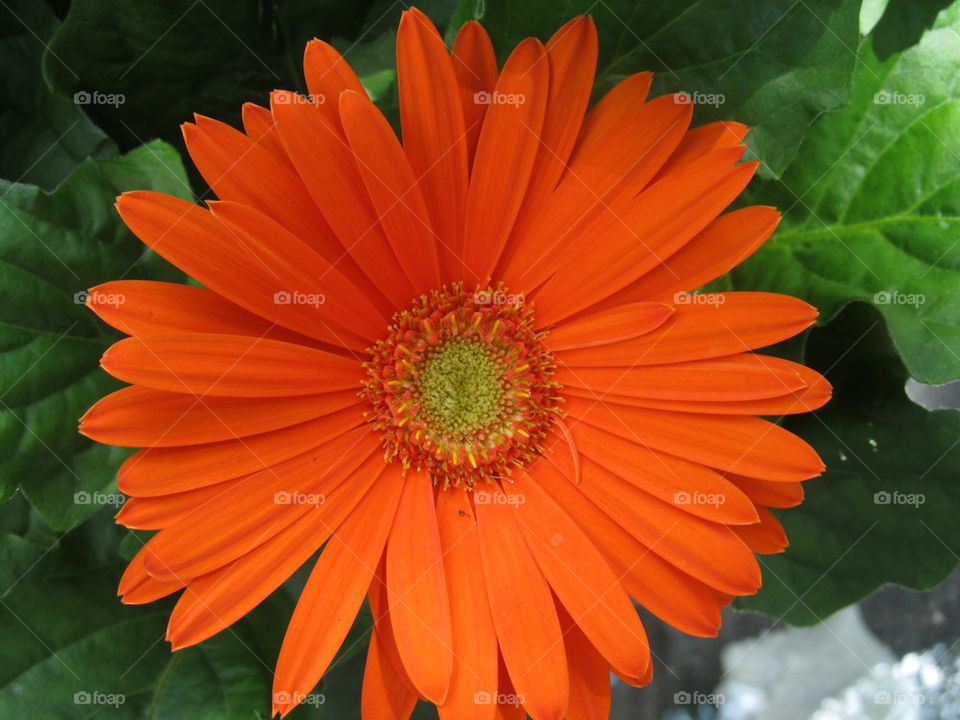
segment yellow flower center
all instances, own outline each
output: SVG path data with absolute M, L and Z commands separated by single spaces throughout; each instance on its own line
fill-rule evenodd
M 465 294 L 460 283 L 420 298 L 411 308 L 396 315 L 386 337 L 371 348 L 371 359 L 366 365 L 368 376 L 362 394 L 373 406 L 367 417 L 382 434 L 387 459 L 430 472 L 435 483 L 472 488 L 480 481 L 506 477 L 542 450 L 541 443 L 559 411 L 559 385 L 553 380 L 554 360 L 533 326 L 533 313 L 520 296 L 507 295 L 500 286 Z
M 428 421 L 451 435 L 466 436 L 485 427 L 498 417 L 504 392 L 501 384 L 500 367 L 491 357 L 484 343 L 476 340 L 454 341 L 445 347 L 427 352 L 426 368 L 420 383 L 420 395 L 422 399 L 422 414 Z

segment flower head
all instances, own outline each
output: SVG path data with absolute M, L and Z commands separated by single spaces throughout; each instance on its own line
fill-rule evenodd
M 822 462 L 802 440 L 762 417 L 809 411 L 827 402 L 831 388 L 820 375 L 795 363 L 753 352 L 808 328 L 817 312 L 796 298 L 763 293 L 691 293 L 739 263 L 771 235 L 780 217 L 772 207 L 747 207 L 722 214 L 754 175 L 755 163 L 740 163 L 746 127 L 724 122 L 692 128 L 689 99 L 670 95 L 649 99 L 650 74 L 628 76 L 588 111 L 598 42 L 590 18 L 574 18 L 546 44 L 525 39 L 499 69 L 488 36 L 476 22 L 462 27 L 451 53 L 423 13 L 405 12 L 397 37 L 402 144 L 341 55 L 325 42 L 311 41 L 304 56 L 309 97 L 276 91 L 268 108 L 245 105 L 242 132 L 203 116 L 184 126 L 186 148 L 218 199 L 201 206 L 151 192 L 125 193 L 116 203 L 125 222 L 148 246 L 201 284 L 111 281 L 92 293 L 121 293 L 126 302 L 90 307 L 128 337 L 107 350 L 101 365 L 129 386 L 101 400 L 81 419 L 81 432 L 101 442 L 141 448 L 120 468 L 118 486 L 131 497 L 117 517 L 126 527 L 158 530 L 131 562 L 119 589 L 125 603 L 144 603 L 180 591 L 167 634 L 175 650 L 198 643 L 232 625 L 320 551 L 288 628 L 275 673 L 274 711 L 283 715 L 306 699 L 332 662 L 365 598 L 374 617 L 362 692 L 366 718 L 407 718 L 418 698 L 435 703 L 442 719 L 531 716 L 536 720 L 604 716 L 609 705 L 609 671 L 638 686 L 652 677 L 649 647 L 633 600 L 688 634 L 715 635 L 723 606 L 761 585 L 755 554 L 783 551 L 787 538 L 770 508 L 791 507 L 802 500 L 801 482 L 822 473 Z

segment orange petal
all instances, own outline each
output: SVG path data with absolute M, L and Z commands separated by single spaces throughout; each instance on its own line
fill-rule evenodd
M 482 93 L 491 93 L 495 85 L 498 74 L 497 62 L 492 43 L 485 29 L 477 21 L 470 21 L 461 26 L 455 39 L 452 52 L 453 67 L 460 90 L 461 103 L 466 131 L 466 141 L 469 163 L 473 161 L 484 117 L 489 104 L 478 101 L 483 99 Z
M 624 684 L 636 687 L 644 687 L 652 681 L 653 673 L 653 664 L 651 663 L 648 667 L 647 671 L 643 676 L 637 677 L 631 677 L 614 671 L 614 673 Z
M 451 59 L 443 40 L 428 17 L 414 7 L 403 13 L 397 35 L 397 66 L 403 146 L 431 213 L 432 225 L 439 238 L 439 251 L 445 281 L 461 276 L 462 236 L 468 184 L 468 156 L 466 134 L 459 88 Z
M 752 502 L 733 484 L 721 475 L 702 465 L 684 461 L 670 455 L 660 453 L 643 444 L 638 437 L 632 437 L 632 429 L 626 419 L 621 424 L 622 437 L 609 427 L 602 430 L 582 422 L 573 425 L 572 432 L 581 455 L 587 457 L 647 493 L 686 512 L 714 522 L 730 524 L 749 524 L 757 521 L 757 512 Z
M 638 365 L 655 365 L 731 355 L 768 346 L 793 336 L 813 324 L 817 316 L 817 310 L 803 301 L 786 295 L 746 292 L 712 293 L 712 304 L 676 304 L 674 314 L 656 330 L 634 339 L 594 349 L 562 351 L 559 355 L 563 364 L 573 367 L 632 367 Z
M 611 705 L 610 669 L 606 661 L 575 622 L 561 605 L 557 603 L 557 610 L 564 636 L 564 642 L 567 655 L 570 675 L 570 706 L 567 713 L 567 720 L 609 720 Z
M 325 415 L 310 421 L 253 436 L 197 446 L 166 448 L 148 448 L 132 455 L 125 461 L 118 472 L 118 487 L 130 496 L 145 497 L 181 492 L 218 483 L 266 469 L 310 450 L 364 424 L 363 407 L 355 405 L 346 409 Z M 295 405 L 296 399 L 282 398 L 288 403 Z
M 774 208 L 763 206 L 749 206 L 731 212 L 717 218 L 669 258 L 604 303 L 617 304 L 623 302 L 656 298 L 671 301 L 679 299 L 688 300 L 689 295 L 679 293 L 704 286 L 743 262 L 769 238 L 779 223 L 780 213 Z
M 608 559 L 612 568 L 629 594 L 645 608 L 664 621 L 682 631 L 695 636 L 706 637 L 716 636 L 722 618 L 713 589 L 680 570 L 642 544 L 546 463 L 539 462 L 531 466 L 530 474 L 587 533 Z
M 482 285 L 488 281 L 505 246 L 522 203 L 541 144 L 540 136 L 545 114 L 549 76 L 549 66 L 544 57 L 544 48 L 537 39 L 528 39 L 519 44 L 507 60 L 495 87 L 484 121 L 471 174 L 466 206 L 463 255 L 465 278 Z
M 498 685 L 498 692 L 491 700 L 494 704 L 495 709 L 494 720 L 526 720 L 527 714 L 523 705 L 523 697 L 517 694 L 511 681 L 504 661 L 501 654 L 498 663 L 499 668 Z
M 363 501 L 329 540 L 308 579 L 289 624 L 277 662 L 274 680 L 274 705 L 272 713 L 284 716 L 297 707 L 298 700 L 310 692 L 326 671 L 347 634 L 361 605 L 381 556 L 396 513 L 403 484 L 402 469 L 396 464 L 390 464 Z
M 753 552 L 761 555 L 776 554 L 783 552 L 789 544 L 785 531 L 779 521 L 768 509 L 762 507 L 758 509 L 760 513 L 760 523 L 732 528 Z
M 272 114 L 269 109 L 247 102 L 242 107 L 242 120 L 245 133 L 262 147 L 271 153 L 279 161 L 284 163 L 293 170 L 293 167 L 280 141 Z
M 587 152 L 617 124 L 624 118 L 638 111 L 646 101 L 652 82 L 653 74 L 649 72 L 640 72 L 627 77 L 602 97 L 586 116 L 578 139 L 574 156 L 575 160 Z
M 752 594 L 759 588 L 761 581 L 760 569 L 754 556 L 746 546 L 727 526 L 709 522 L 679 510 L 675 505 L 658 500 L 589 460 L 584 460 L 580 489 L 606 514 L 652 551 L 684 572 L 721 591 L 737 595 Z
M 382 458 L 374 456 L 366 463 L 373 468 L 367 472 L 363 468 L 327 496 L 309 512 L 283 531 L 235 561 L 215 571 L 192 580 L 171 614 L 166 636 L 175 650 L 201 642 L 233 624 L 258 605 L 311 557 L 352 512 L 385 468 Z
M 556 596 L 597 649 L 610 665 L 631 676 L 641 676 L 650 662 L 650 651 L 645 631 L 633 604 L 604 557 L 584 532 L 537 483 L 524 476 L 516 486 L 506 485 L 506 494 L 521 505 L 516 517 L 530 551 Z
M 368 590 L 368 599 L 375 628 L 381 640 L 381 648 L 392 665 L 394 673 L 400 678 L 407 687 L 413 689 L 413 685 L 408 676 L 399 655 L 393 630 L 386 580 L 386 558 L 384 553 L 375 571 L 374 577 Z
M 359 428 L 302 456 L 253 474 L 235 483 L 226 497 L 214 499 L 160 532 L 150 540 L 153 554 L 146 559 L 148 572 L 158 578 L 197 577 L 217 569 L 251 551 L 315 508 L 317 503 L 363 466 L 365 472 L 376 472 L 376 466 L 364 463 L 378 451 L 379 441 L 365 428 Z
M 197 116 L 197 124 L 185 123 L 182 127 L 185 144 L 196 167 L 218 198 L 242 203 L 258 210 L 286 228 L 330 262 L 335 262 L 342 253 L 342 248 L 308 193 L 303 183 L 284 154 L 278 155 L 262 144 L 226 124 L 210 118 Z
M 660 171 L 657 177 L 662 177 L 695 160 L 717 149 L 740 146 L 749 130 L 747 126 L 734 122 L 719 121 L 706 124 L 689 130 L 668 161 Z
M 706 402 L 749 400 L 778 397 L 801 391 L 807 387 L 801 365 L 777 358 L 751 354 L 741 354 L 732 356 L 665 365 L 628 368 L 558 368 L 555 379 L 563 385 L 587 389 L 602 399 L 608 394 L 632 397 L 672 399 Z
M 245 133 L 255 140 L 260 138 L 274 126 L 272 115 L 268 109 L 251 102 L 245 102 L 242 107 L 242 120 Z
M 271 94 L 271 108 L 276 120 L 281 140 L 311 196 L 348 254 L 383 295 L 396 307 L 406 307 L 413 295 L 413 290 L 400 268 L 376 216 L 359 173 L 355 158 L 338 124 L 334 125 L 318 106 L 305 102 L 295 93 L 275 91 Z
M 353 69 L 335 48 L 328 43 L 315 38 L 306 44 L 304 56 L 304 73 L 307 86 L 312 101 L 327 117 L 331 123 L 339 124 L 338 101 L 342 92 L 349 91 L 365 94 L 363 86 Z
M 811 369 L 796 364 L 795 370 L 808 386 L 801 390 L 775 397 L 752 400 L 723 400 L 715 401 L 691 396 L 680 399 L 662 398 L 644 398 L 616 393 L 604 394 L 601 399 L 606 402 L 679 412 L 727 415 L 758 415 L 775 416 L 810 412 L 823 406 L 832 396 L 832 387 L 827 380 Z M 567 377 L 566 392 L 576 396 L 595 401 L 599 399 L 596 390 L 574 387 Z M 631 372 L 627 369 L 615 368 L 594 369 L 578 368 L 569 372 L 585 377 L 584 372 L 615 373 L 620 374 Z M 558 379 L 565 375 L 558 372 Z
M 817 454 L 806 442 L 778 425 L 756 417 L 703 415 L 667 412 L 623 405 L 601 404 L 569 396 L 565 408 L 572 416 L 635 443 L 720 470 L 768 480 L 791 481 L 804 480 L 822 474 L 824 466 Z
M 473 511 L 469 495 L 454 488 L 439 492 L 437 500 L 437 514 L 451 618 L 453 667 L 449 692 L 445 703 L 438 708 L 440 720 L 492 720 L 494 712 L 493 704 L 477 703 L 477 693 L 484 693 L 492 697 L 497 692 L 498 654 L 496 636 L 482 573 L 476 570 L 480 549 Z
M 140 387 L 130 386 L 102 398 L 81 417 L 79 431 L 86 436 L 105 444 L 134 447 L 165 447 L 195 445 L 245 437 L 284 428 L 341 410 L 357 403 L 356 393 L 350 391 L 292 398 L 202 398 L 180 393 L 169 393 Z
M 555 468 L 559 470 L 564 477 L 575 484 L 579 484 L 580 472 L 579 460 L 580 456 L 568 424 L 565 420 L 558 420 L 555 424 L 555 432 L 548 435 L 543 444 L 544 448 L 543 454 Z
M 319 322 L 318 316 L 326 311 L 322 303 L 292 303 L 291 292 L 322 293 L 321 288 L 311 289 L 315 278 L 307 288 L 297 287 L 305 258 L 310 258 L 310 267 L 323 268 L 325 264 L 320 255 L 288 236 L 288 245 L 271 244 L 269 237 L 248 238 L 243 242 L 207 210 L 180 199 L 149 191 L 123 193 L 117 200 L 117 208 L 125 223 L 149 247 L 176 266 L 225 298 L 258 315 L 288 328 L 326 342 L 341 345 L 345 342 L 357 349 L 365 349 L 364 340 L 342 330 L 335 332 L 328 323 Z M 334 328 L 339 327 L 344 319 L 327 317 Z M 330 269 L 328 276 L 337 272 Z
M 582 123 L 593 85 L 598 49 L 596 26 L 590 16 L 581 16 L 571 20 L 555 32 L 546 45 L 547 59 L 549 66 L 549 82 L 546 111 L 537 156 L 521 211 L 514 228 L 514 234 L 525 232 L 541 208 L 543 203 L 556 187 L 565 171 Z
M 777 508 L 787 508 L 797 506 L 803 501 L 804 491 L 802 483 L 771 482 L 729 474 L 729 479 L 741 489 L 756 505 Z
M 717 217 L 743 190 L 756 171 L 757 162 L 735 165 L 742 153 L 742 148 L 716 151 L 683 167 L 644 190 L 638 197 L 612 201 L 579 231 L 589 237 L 604 237 L 604 243 L 581 243 L 556 262 L 558 269 L 535 294 L 539 320 L 546 323 L 557 321 L 610 296 L 655 267 L 679 249 Z
M 335 267 L 342 254 L 332 263 L 328 263 L 267 216 L 246 205 L 232 202 L 209 202 L 209 206 L 214 216 L 222 222 L 247 252 L 259 253 L 268 266 L 284 268 L 283 280 L 288 283 L 272 296 L 273 304 L 297 305 L 301 303 L 301 295 L 307 295 L 307 330 L 319 325 L 342 327 L 365 338 L 376 337 L 382 332 L 384 317 L 364 292 L 348 280 Z
M 291 342 L 312 343 L 312 339 L 289 331 L 232 303 L 211 290 L 184 284 L 136 280 L 120 280 L 105 283 L 90 289 L 87 305 L 104 321 L 125 334 L 135 336 L 176 334 L 188 332 L 260 336 Z
M 452 656 L 451 621 L 432 483 L 426 472 L 410 472 L 405 476 L 403 493 L 386 551 L 388 594 L 393 631 L 400 658 L 414 687 L 425 697 L 435 704 L 442 704 L 448 693 L 453 661 Z
M 389 123 L 365 94 L 346 92 L 340 98 L 340 110 L 344 129 L 351 148 L 356 156 L 359 170 L 373 206 L 399 262 L 418 295 L 427 293 L 440 287 L 440 275 L 437 245 L 430 223 L 429 213 L 413 172 Z
M 660 303 L 639 302 L 627 304 L 607 310 L 589 313 L 559 325 L 551 330 L 545 341 L 545 345 L 554 352 L 564 350 L 587 348 L 629 340 L 638 337 L 659 327 L 675 312 L 672 306 Z
M 159 580 L 148 574 L 145 565 L 145 559 L 152 552 L 148 543 L 141 548 L 130 562 L 124 572 L 119 583 L 118 594 L 124 604 L 136 605 L 149 603 L 178 591 L 184 587 L 185 583 L 178 579 L 166 580 Z
M 130 529 L 151 530 L 161 529 L 175 524 L 192 513 L 200 506 L 212 500 L 226 501 L 236 482 L 227 482 L 172 494 L 143 498 L 132 497 L 125 502 L 116 517 L 116 522 Z
M 126 382 L 165 391 L 229 397 L 276 397 L 315 394 L 359 388 L 364 371 L 358 361 L 317 349 L 265 339 L 226 335 L 194 335 L 157 336 L 146 338 L 127 338 L 116 343 L 103 354 L 100 365 L 111 375 Z
M 590 153 L 575 158 L 555 190 L 546 201 L 536 218 L 512 247 L 514 252 L 502 263 L 504 280 L 512 287 L 537 287 L 567 262 L 567 255 L 575 250 L 586 252 L 587 247 L 601 251 L 601 245 L 596 243 L 577 243 L 581 238 L 604 237 L 603 246 L 627 232 L 636 243 L 633 231 L 625 221 L 637 203 L 636 194 L 647 185 L 680 141 L 691 119 L 691 107 L 674 103 L 669 95 L 643 105 L 637 112 L 619 122 Z
M 407 720 L 411 715 L 417 703 L 417 696 L 396 673 L 384 650 L 376 628 L 373 628 L 368 649 L 362 686 L 361 703 L 361 720 Z
M 565 715 L 568 705 L 569 679 L 561 632 L 549 586 L 529 550 L 517 522 L 518 508 L 498 488 L 475 496 L 481 561 L 500 648 L 518 696 L 522 696 L 525 709 L 535 720 L 559 720 Z

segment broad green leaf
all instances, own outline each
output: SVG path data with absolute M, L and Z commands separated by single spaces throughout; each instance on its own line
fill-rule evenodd
M 203 720 L 251 720 L 269 709 L 273 656 L 261 646 L 251 622 L 243 621 L 199 646 L 172 654 L 163 640 L 170 602 L 163 602 L 141 607 L 122 606 L 114 592 L 122 567 L 115 558 L 121 531 L 101 512 L 82 526 L 26 559 L 15 580 L 4 585 L 0 613 L 0 717 L 75 718 L 102 718 L 172 720 L 187 717 Z M 271 597 L 256 614 L 272 616 L 275 636 L 284 626 L 276 618 L 290 612 L 290 602 L 281 596 Z M 5 558 L 25 541 L 15 534 L 0 535 L 0 552 Z
M 476 17 L 490 30 L 499 54 L 503 56 L 525 37 L 531 35 L 546 39 L 562 22 L 580 13 L 590 13 L 598 26 L 600 41 L 598 88 L 602 92 L 627 75 L 643 69 L 657 72 L 656 93 L 686 91 L 698 103 L 697 122 L 713 119 L 734 119 L 753 126 L 748 145 L 763 162 L 766 173 L 779 174 L 792 158 L 810 122 L 821 113 L 841 107 L 848 99 L 850 81 L 856 60 L 859 2 L 852 0 L 822 0 L 799 2 L 788 0 L 748 3 L 737 0 L 683 0 L 667 3 L 650 0 L 612 0 L 600 4 L 585 0 L 513 2 L 509 0 L 460 0 L 453 27 Z
M 0 37 L 0 67 L 4 68 L 0 81 L 0 163 L 0 177 L 16 182 L 33 183 L 47 190 L 53 189 L 84 157 L 116 154 L 116 146 L 93 124 L 73 97 L 65 98 L 52 94 L 43 81 L 41 67 L 45 41 L 51 36 L 56 26 L 55 18 L 45 3 L 33 1 L 12 1 L 0 8 L 0 26 L 5 30 Z
M 270 91 L 277 88 L 305 90 L 302 63 L 305 43 L 313 37 L 334 41 L 362 79 L 368 91 L 390 116 L 395 115 L 395 24 L 402 6 L 374 7 L 366 0 L 352 4 L 282 0 L 276 3 L 265 0 L 178 0 L 162 3 L 138 0 L 117 4 L 94 0 L 74 0 L 44 59 L 44 74 L 54 91 L 67 98 L 79 93 L 90 100 L 86 110 L 122 147 L 131 148 L 158 136 L 182 149 L 179 126 L 199 113 L 239 126 L 241 107 L 246 101 L 267 105 Z M 451 13 L 453 0 L 440 0 L 429 4 L 432 17 L 441 21 Z
M 953 6 L 917 46 L 885 62 L 877 60 L 868 41 L 862 49 L 851 107 L 824 117 L 813 127 L 782 182 L 770 181 L 754 186 L 750 199 L 779 206 L 785 213 L 781 228 L 761 250 L 733 273 L 735 287 L 791 293 L 810 301 L 828 318 L 847 302 L 858 299 L 875 303 L 886 319 L 893 341 L 912 376 L 925 383 L 940 383 L 960 377 L 960 132 L 960 6 Z
M 44 59 L 44 73 L 54 90 L 67 97 L 79 92 L 123 99 L 118 105 L 105 102 L 88 105 L 89 113 L 124 147 L 133 147 L 157 136 L 176 141 L 181 123 L 191 120 L 195 112 L 238 124 L 241 106 L 246 100 L 264 104 L 272 88 L 290 86 L 288 78 L 300 76 L 298 65 L 292 74 L 274 36 L 271 4 L 252 0 L 173 0 L 161 3 L 145 0 L 111 3 L 100 0 L 74 0 Z
M 826 374 L 835 387 L 834 399 L 821 411 L 789 420 L 785 426 L 814 444 L 827 466 L 827 473 L 804 484 L 806 499 L 802 505 L 779 513 L 791 543 L 785 554 L 763 557 L 763 588 L 757 596 L 738 601 L 738 606 L 804 625 L 818 623 L 834 611 L 856 602 L 886 582 L 892 582 L 918 589 L 929 589 L 948 576 L 960 558 L 960 525 L 955 521 L 960 492 L 956 470 L 960 465 L 960 410 L 928 411 L 913 403 L 904 392 L 908 375 L 885 331 L 882 316 L 864 303 L 855 303 L 825 327 L 812 330 L 807 343 L 807 363 Z
M 82 305 L 84 290 L 108 280 L 123 278 L 177 279 L 182 276 L 149 252 L 128 232 L 113 209 L 114 197 L 124 190 L 144 188 L 190 197 L 181 160 L 172 147 L 157 141 L 121 157 L 87 159 L 50 194 L 35 186 L 0 182 L 0 281 L 5 291 L 0 310 L 0 497 L 9 496 L 17 486 L 56 529 L 67 529 L 104 504 L 121 501 L 110 489 L 115 471 L 127 451 L 91 443 L 77 433 L 76 421 L 97 399 L 119 386 L 98 368 L 99 357 L 115 336 Z
M 360 34 L 371 6 L 375 0 L 354 0 L 350 3 L 339 0 L 279 0 L 278 5 L 278 24 L 284 44 L 288 50 L 290 59 L 290 67 L 295 69 L 297 75 L 302 61 L 305 44 L 315 36 L 323 39 L 338 38 L 356 38 Z M 372 40 L 373 36 L 365 39 Z
M 878 56 L 885 59 L 894 54 L 903 51 L 917 42 L 926 30 L 932 26 L 939 12 L 950 5 L 953 0 L 890 0 L 884 7 L 882 15 L 872 29 L 872 39 Z
M 253 720 L 267 717 L 271 698 L 273 668 L 301 586 L 313 563 L 309 561 L 287 586 L 281 587 L 242 620 L 197 646 L 172 653 L 163 636 L 173 602 L 165 599 L 145 606 L 123 606 L 114 593 L 124 564 L 119 553 L 143 546 L 144 536 L 115 526 L 106 510 L 96 514 L 75 529 L 59 537 L 18 497 L 4 505 L 0 518 L 0 629 L 0 718 L 118 718 L 122 720 L 178 720 L 185 717 L 207 720 Z M 326 675 L 301 706 L 290 715 L 291 720 L 359 719 L 361 679 L 372 620 L 364 607 Z

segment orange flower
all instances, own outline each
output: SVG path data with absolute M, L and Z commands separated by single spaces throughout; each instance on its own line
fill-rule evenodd
M 125 603 L 144 603 L 182 590 L 167 635 L 175 650 L 204 641 L 250 611 L 323 547 L 291 620 L 276 668 L 274 710 L 283 716 L 307 697 L 332 662 L 365 597 L 375 618 L 363 684 L 364 718 L 407 718 L 418 697 L 438 705 L 441 718 L 604 718 L 609 711 L 609 672 L 641 686 L 653 673 L 647 639 L 632 600 L 691 635 L 715 636 L 723 606 L 761 586 L 756 553 L 782 552 L 788 541 L 770 510 L 800 503 L 802 481 L 822 473 L 823 463 L 805 442 L 761 417 L 809 411 L 827 402 L 830 385 L 805 366 L 751 352 L 790 337 L 813 323 L 816 310 L 792 297 L 761 293 L 688 294 L 736 265 L 770 236 L 780 217 L 772 207 L 748 207 L 720 215 L 749 182 L 757 164 L 740 162 L 746 127 L 715 122 L 690 130 L 692 107 L 681 95 L 647 99 L 651 74 L 633 74 L 587 111 L 597 53 L 596 31 L 589 17 L 568 22 L 547 44 L 524 40 L 498 71 L 489 37 L 475 22 L 462 27 L 451 53 L 423 13 L 406 12 L 397 36 L 402 145 L 337 51 L 316 39 L 306 49 L 305 72 L 311 98 L 277 90 L 269 108 L 244 106 L 244 133 L 203 116 L 183 128 L 189 153 L 219 199 L 203 207 L 152 192 L 126 192 L 117 202 L 125 223 L 150 247 L 204 286 L 114 281 L 91 290 L 91 306 L 105 321 L 129 335 L 104 354 L 102 367 L 130 386 L 103 399 L 83 417 L 80 431 L 99 442 L 142 448 L 123 465 L 117 483 L 131 497 L 117 518 L 126 527 L 159 530 L 132 561 L 119 587 Z

